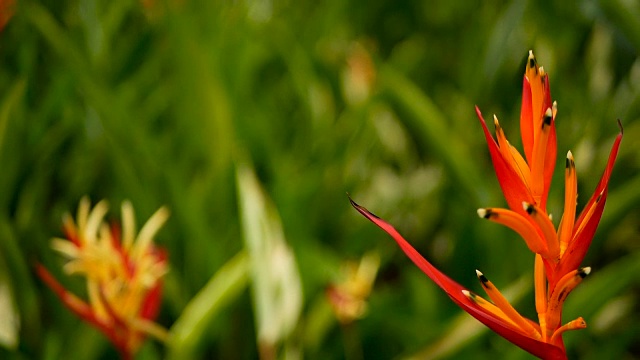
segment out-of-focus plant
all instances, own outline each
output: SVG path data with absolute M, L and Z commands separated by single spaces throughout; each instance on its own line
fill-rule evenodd
M 83 300 L 65 289 L 43 265 L 37 265 L 37 271 L 39 276 L 56 294 L 65 305 L 80 318 L 104 333 L 119 351 L 123 359 L 131 359 L 142 344 L 146 336 L 152 336 L 162 341 L 167 341 L 167 331 L 154 321 L 159 309 L 162 295 L 162 278 L 168 270 L 165 251 L 156 247 L 153 242 L 153 237 L 169 216 L 169 212 L 164 206 L 155 212 L 137 234 L 134 212 L 131 202 L 125 201 L 122 205 L 122 233 L 117 225 L 108 226 L 103 219 L 109 209 L 105 199 L 91 209 L 90 200 L 86 197 L 81 200 L 75 222 L 70 214 L 66 214 L 63 221 L 66 238 L 54 238 L 51 247 L 69 259 L 63 267 L 64 272 L 69 275 L 78 275 L 86 279 L 88 301 Z
M 171 328 L 168 341 L 168 358 L 175 360 L 190 358 L 197 358 L 208 328 L 216 319 L 216 315 L 227 305 L 238 298 L 242 290 L 246 288 L 249 276 L 249 260 L 246 252 L 241 252 L 230 260 L 214 274 L 207 284 L 189 302 Z
M 371 252 L 364 255 L 361 260 L 357 263 L 350 261 L 344 265 L 343 275 L 343 279 L 329 285 L 327 289 L 327 298 L 338 320 L 344 324 L 348 324 L 366 315 L 367 309 L 367 300 L 371 293 L 373 286 L 380 264 L 380 256 L 375 252 Z
M 264 193 L 254 172 L 247 164 L 240 164 L 237 170 L 237 180 L 239 203 L 243 228 L 243 236 L 250 260 L 251 284 L 257 331 L 257 339 L 260 352 L 260 356 L 263 360 L 276 359 L 279 345 L 283 342 L 285 355 L 297 357 L 299 351 L 292 338 L 293 331 L 298 323 L 302 307 L 303 296 L 300 277 L 293 252 L 286 243 L 280 219 L 276 209 Z
M 14 14 L 16 5 L 14 0 L 0 0 L 0 31 L 2 31 L 9 21 Z

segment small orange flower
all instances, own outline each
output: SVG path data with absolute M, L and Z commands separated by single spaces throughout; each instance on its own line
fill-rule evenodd
M 348 324 L 366 315 L 367 309 L 367 300 L 372 290 L 373 286 L 380 264 L 380 259 L 377 253 L 369 253 L 362 258 L 359 264 L 348 262 L 345 267 L 344 272 L 345 277 L 342 282 L 330 285 L 326 291 L 326 295 L 338 320 L 343 324 Z
M 129 201 L 122 203 L 122 214 L 123 230 L 121 239 L 119 230 L 116 226 L 110 227 L 103 220 L 109 208 L 105 200 L 101 201 L 91 210 L 89 198 L 83 198 L 80 203 L 76 221 L 67 213 L 63 220 L 66 239 L 55 238 L 52 242 L 52 247 L 69 259 L 62 269 L 69 275 L 79 275 L 86 278 L 87 283 L 88 303 L 70 293 L 41 265 L 36 266 L 38 274 L 49 287 L 56 293 L 68 308 L 81 318 L 101 330 L 117 348 L 124 359 L 130 359 L 141 344 L 147 334 L 163 340 L 167 337 L 166 330 L 153 322 L 159 309 L 162 289 L 162 278 L 168 270 L 165 252 L 155 247 L 152 241 L 153 237 L 168 217 L 169 213 L 164 206 L 153 214 L 137 235 L 133 207 Z
M 491 302 L 469 291 L 439 271 L 426 260 L 390 225 L 351 200 L 352 205 L 363 215 L 390 234 L 412 261 L 439 286 L 464 310 L 506 339 L 534 355 L 544 359 L 567 359 L 562 336 L 564 331 L 585 328 L 587 324 L 581 317 L 562 325 L 561 315 L 564 302 L 568 295 L 591 271 L 590 267 L 577 268 L 585 256 L 603 212 L 607 194 L 608 183 L 622 138 L 622 130 L 615 140 L 603 175 L 594 193 L 576 220 L 577 182 L 575 165 L 571 151 L 567 154 L 565 174 L 565 211 L 557 229 L 545 209 L 557 151 L 555 124 L 557 105 L 551 102 L 548 76 L 542 67 L 538 67 L 534 55 L 530 51 L 523 83 L 523 100 L 521 114 L 521 133 L 525 156 L 521 155 L 507 140 L 495 116 L 494 120 L 497 142 L 490 134 L 478 108 L 476 108 L 488 145 L 495 171 L 504 195 L 510 209 L 484 208 L 478 210 L 479 216 L 509 227 L 521 235 L 529 249 L 535 253 L 534 280 L 536 306 L 538 323 L 522 317 L 502 295 L 483 273 L 477 270 L 477 275 Z

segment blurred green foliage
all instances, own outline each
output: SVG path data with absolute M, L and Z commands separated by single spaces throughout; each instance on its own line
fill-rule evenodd
M 182 344 L 194 358 L 252 359 L 266 352 L 258 346 L 255 313 L 247 279 L 244 233 L 236 176 L 238 164 L 252 164 L 265 195 L 270 199 L 300 275 L 303 304 L 296 327 L 274 351 L 280 357 L 382 359 L 404 356 L 487 359 L 527 359 L 531 356 L 482 328 L 470 336 L 454 335 L 474 324 L 398 250 L 390 238 L 351 209 L 345 193 L 392 223 L 431 261 L 460 283 L 479 291 L 474 269 L 481 268 L 498 287 L 513 289 L 518 310 L 535 319 L 532 290 L 529 280 L 534 258 L 514 232 L 478 219 L 475 213 L 480 206 L 505 206 L 473 108 L 476 103 L 487 117 L 496 113 L 510 140 L 517 146 L 521 83 L 527 51 L 532 48 L 550 76 L 552 96 L 558 103 L 558 170 L 568 149 L 574 153 L 578 170 L 580 210 L 600 177 L 621 118 L 625 133 L 602 223 L 584 264 L 593 266 L 594 273 L 568 299 L 565 316 L 584 316 L 590 328 L 564 336 L 572 359 L 639 358 L 640 169 L 640 4 L 623 0 L 547 1 L 284 1 L 95 0 L 49 1 L 17 0 L 16 13 L 0 34 L 0 281 L 2 310 L 20 319 L 0 324 L 1 330 L 17 337 L 0 348 L 0 359 L 110 359 L 117 355 L 101 334 L 73 316 L 33 274 L 33 263 L 42 261 L 73 293 L 82 294 L 82 281 L 62 275 L 62 259 L 50 250 L 50 237 L 61 236 L 61 215 L 74 211 L 81 196 L 109 200 L 114 221 L 122 199 L 132 200 L 139 219 L 147 219 L 160 205 L 167 205 L 173 214 L 156 241 L 168 250 L 170 263 L 159 324 L 188 337 Z M 346 326 L 339 325 L 326 305 L 325 288 L 341 279 L 341 266 L 373 249 L 381 254 L 381 268 L 364 318 Z M 557 171 L 549 201 L 551 213 L 562 213 L 562 172 Z M 137 355 L 139 359 L 165 358 L 168 346 L 149 340 Z

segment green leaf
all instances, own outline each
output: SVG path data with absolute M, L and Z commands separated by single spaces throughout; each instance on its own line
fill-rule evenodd
M 9 273 L 4 259 L 1 252 L 0 254 L 0 345 L 4 346 L 11 349 L 15 349 L 19 342 L 20 318 L 18 310 L 15 303 L 15 299 L 13 291 L 13 287 L 8 276 Z
M 0 150 L 3 144 L 7 127 L 12 110 L 16 104 L 18 100 L 22 98 L 25 88 L 25 83 L 24 79 L 19 79 L 21 80 L 16 81 L 5 97 L 0 105 Z
M 196 358 L 195 354 L 209 324 L 214 321 L 217 314 L 227 305 L 235 301 L 247 284 L 249 269 L 249 258 L 246 252 L 240 252 L 219 269 L 200 292 L 189 302 L 170 330 L 170 334 L 168 346 L 169 350 L 168 359 L 183 359 Z
M 381 82 L 385 91 L 404 109 L 409 112 L 409 116 L 404 119 L 410 129 L 415 129 L 416 134 L 425 144 L 427 151 L 433 151 L 448 171 L 453 180 L 459 184 L 462 191 L 467 194 L 471 203 L 475 206 L 480 206 L 480 199 L 483 192 L 479 187 L 481 177 L 479 169 L 467 154 L 465 150 L 467 147 L 462 140 L 455 135 L 448 126 L 448 120 L 432 100 L 415 84 L 402 74 L 390 67 L 382 67 L 380 71 Z M 473 108 L 468 112 L 473 115 Z
M 253 297 L 257 327 L 258 342 L 264 346 L 273 347 L 281 341 L 287 339 L 297 324 L 302 307 L 302 287 L 294 255 L 286 243 L 280 219 L 276 209 L 268 200 L 262 189 L 252 169 L 247 165 L 239 165 L 237 169 L 237 178 L 243 233 L 246 247 L 250 257 Z

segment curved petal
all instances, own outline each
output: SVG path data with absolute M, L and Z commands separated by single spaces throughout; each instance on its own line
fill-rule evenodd
M 522 207 L 522 202 L 525 201 L 532 204 L 534 201 L 529 190 L 515 169 L 511 167 L 503 157 L 496 142 L 490 133 L 478 107 L 476 105 L 476 112 L 482 126 L 489 149 L 495 171 L 503 193 L 510 209 L 524 215 L 526 215 Z
M 548 360 L 566 360 L 567 358 L 565 351 L 559 347 L 539 341 L 515 331 L 510 328 L 505 326 L 501 321 L 497 321 L 492 315 L 477 307 L 469 307 L 462 304 L 455 298 L 451 296 L 450 297 L 455 303 L 468 313 L 493 331 L 515 345 L 537 357 Z
M 608 184 L 615 162 L 623 134 L 621 131 L 616 138 L 611 150 L 605 170 L 592 196 L 584 208 L 575 224 L 573 231 L 573 238 L 566 250 L 559 264 L 557 271 L 559 277 L 570 271 L 578 267 L 584 258 L 593 238 L 603 212 L 606 200 L 608 188 Z
M 524 74 L 523 79 L 522 101 L 521 108 L 520 125 L 522 142 L 526 159 L 528 163 L 532 163 L 532 156 L 534 139 L 533 136 L 532 102 L 531 87 L 528 78 Z
M 143 302 L 141 307 L 139 316 L 143 319 L 152 320 L 156 318 L 160 309 L 160 305 L 162 294 L 163 286 L 162 282 L 157 282 L 149 291 L 146 296 Z
M 549 193 L 553 175 L 555 168 L 556 164 L 557 152 L 557 137 L 555 125 L 555 119 L 552 120 L 549 136 L 547 143 L 547 149 L 545 154 L 544 167 L 544 187 L 541 199 L 540 207 L 546 211 L 546 206 L 547 198 Z
M 441 272 L 430 263 L 398 233 L 394 227 L 370 212 L 365 208 L 357 204 L 351 199 L 349 199 L 353 207 L 364 216 L 386 232 L 393 238 L 408 257 L 452 299 L 455 303 L 472 316 L 495 332 L 507 340 L 528 352 L 543 359 L 558 360 L 562 360 L 567 359 L 564 350 L 556 346 L 533 339 L 515 330 L 503 321 L 479 306 L 467 298 L 462 292 L 465 288 Z
M 544 114 L 544 112 L 547 108 L 552 107 L 552 102 L 551 98 L 549 81 L 549 77 L 547 73 L 546 72 L 542 81 L 543 86 L 542 89 L 543 95 L 542 93 L 543 98 L 542 101 L 543 99 L 541 110 L 541 114 Z
M 557 149 L 557 138 L 555 124 L 556 113 L 555 108 L 556 105 L 552 103 L 550 91 L 549 76 L 547 75 L 544 77 L 543 92 L 544 99 L 543 104 L 543 110 L 552 107 L 554 110 L 550 131 L 547 142 L 547 148 L 545 154 L 543 179 L 544 177 L 544 185 L 540 207 L 546 210 L 546 204 L 551 182 L 556 165 Z
M 623 135 L 623 130 L 617 135 L 611 150 L 605 170 L 594 192 L 594 193 L 585 207 L 585 210 L 592 205 L 596 201 L 599 194 L 600 193 L 607 188 L 611 173 L 613 169 Z M 584 219 L 586 215 L 584 211 L 583 211 L 577 220 L 575 225 L 574 230 L 578 228 Z
M 89 323 L 95 326 L 108 336 L 111 332 L 110 328 L 98 319 L 95 315 L 90 305 L 66 290 L 42 264 L 38 263 L 37 262 L 35 270 L 39 278 L 55 293 L 65 306 L 79 317 Z

